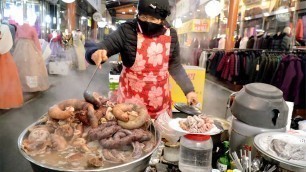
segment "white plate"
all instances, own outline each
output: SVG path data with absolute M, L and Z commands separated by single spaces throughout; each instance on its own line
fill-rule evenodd
M 302 168 L 306 168 L 306 154 L 304 160 L 288 160 L 278 156 L 270 147 L 272 139 L 278 139 L 286 142 L 290 144 L 305 146 L 305 151 L 306 147 L 306 136 L 301 134 L 297 133 L 271 132 L 267 132 L 269 133 L 264 133 L 257 135 L 254 139 L 254 146 L 261 152 L 267 156 L 273 159 L 288 165 Z
M 208 135 L 215 135 L 221 133 L 222 131 L 213 124 L 213 125 L 212 129 L 206 132 L 202 133 L 192 133 L 182 129 L 180 126 L 179 121 L 184 120 L 186 120 L 186 118 L 174 118 L 176 119 L 171 119 L 169 122 L 169 126 L 174 130 L 182 134 L 191 134 Z

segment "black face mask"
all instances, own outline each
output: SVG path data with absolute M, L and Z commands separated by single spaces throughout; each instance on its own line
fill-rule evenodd
M 147 36 L 152 37 L 158 36 L 165 33 L 166 29 L 162 24 L 155 24 L 155 23 L 140 21 L 142 20 L 138 19 L 137 20 L 141 28 L 143 34 Z

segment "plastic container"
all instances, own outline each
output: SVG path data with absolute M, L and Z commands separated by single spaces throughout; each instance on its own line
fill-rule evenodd
M 165 144 L 164 151 L 164 155 L 163 156 L 166 161 L 174 162 L 178 162 L 179 160 L 179 150 L 180 144 L 178 143 L 172 143 L 166 142 Z
M 180 145 L 179 165 L 179 169 L 183 172 L 211 172 L 212 168 L 211 163 L 212 165 L 212 155 L 213 143 L 211 137 L 208 135 L 206 135 L 189 134 L 182 137 L 181 136 Z

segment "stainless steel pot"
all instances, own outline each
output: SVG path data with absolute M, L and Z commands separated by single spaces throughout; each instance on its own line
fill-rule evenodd
M 158 130 L 156 130 L 156 139 L 157 143 L 153 150 L 148 153 L 142 157 L 131 162 L 129 162 L 124 164 L 106 168 L 100 168 L 94 169 L 82 170 L 81 171 L 88 172 L 140 172 L 144 171 L 149 164 L 150 159 L 153 153 L 158 147 L 161 142 L 161 138 L 160 134 Z M 41 163 L 35 160 L 23 151 L 21 147 L 23 141 L 29 134 L 29 128 L 39 124 L 39 120 L 25 129 L 20 135 L 18 139 L 18 148 L 20 152 L 23 156 L 25 158 L 29 161 L 34 172 L 46 172 L 46 171 L 50 172 L 67 171 L 71 172 L 71 171 L 75 172 L 76 171 L 80 172 L 80 171 L 80 170 L 66 169 L 51 167 L 47 165 Z M 150 127 L 153 134 L 154 136 L 155 129 L 153 123 Z

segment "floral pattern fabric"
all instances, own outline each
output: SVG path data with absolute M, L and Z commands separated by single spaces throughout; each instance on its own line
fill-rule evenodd
M 166 33 L 156 38 L 151 38 L 147 37 L 138 32 L 137 51 L 134 65 L 130 68 L 124 67 L 121 73 L 119 86 L 118 97 L 118 102 L 131 102 L 141 104 L 146 106 L 151 117 L 152 118 L 156 118 L 158 115 L 167 111 L 170 116 L 171 114 L 171 104 L 168 67 L 169 63 L 170 46 L 171 44 L 170 30 L 168 29 Z

